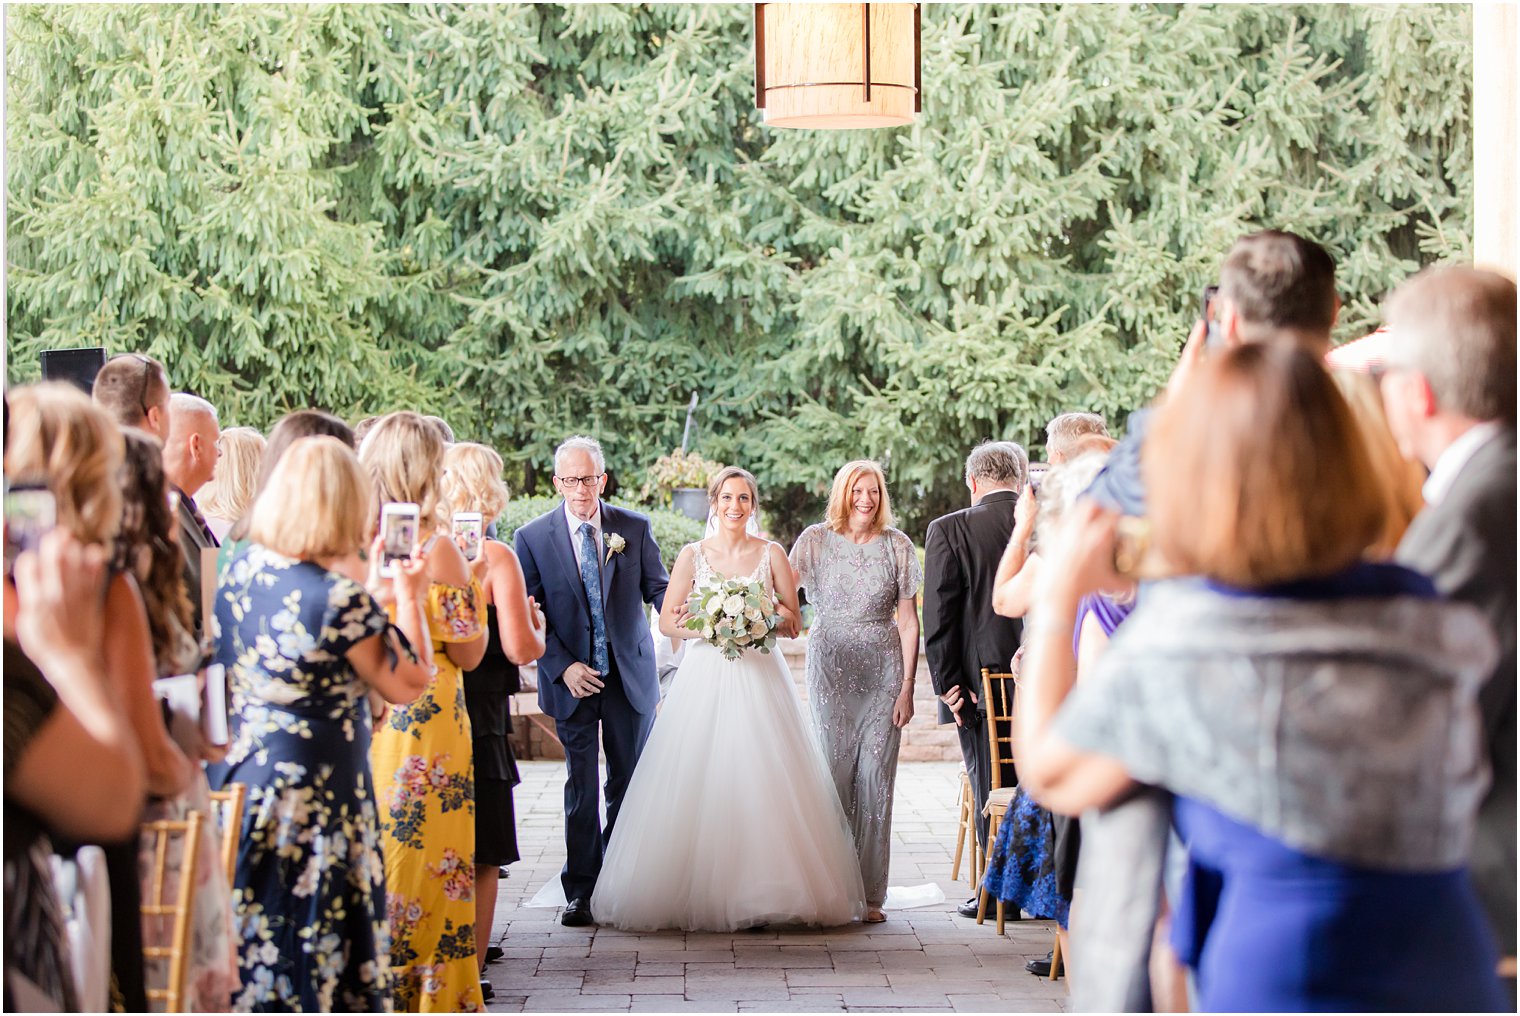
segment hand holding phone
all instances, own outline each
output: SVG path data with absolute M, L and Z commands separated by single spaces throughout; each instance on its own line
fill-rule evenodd
M 412 557 L 418 542 L 419 508 L 415 502 L 388 502 L 382 506 L 380 530 L 380 563 L 379 574 L 383 577 L 390 578 L 396 575 L 395 561 Z
M 453 536 L 467 562 L 475 562 L 480 556 L 484 529 L 482 513 L 477 512 L 455 512 L 453 516 Z
M 56 500 L 45 484 L 29 482 L 11 484 L 7 481 L 4 497 L 4 558 L 7 574 L 13 570 L 16 558 L 21 552 L 37 550 L 43 536 L 56 526 Z

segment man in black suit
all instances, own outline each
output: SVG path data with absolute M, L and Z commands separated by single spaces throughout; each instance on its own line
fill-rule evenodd
M 993 612 L 991 599 L 998 561 L 1014 527 L 1016 501 L 1027 477 L 1027 456 L 1022 448 L 1012 442 L 986 442 L 973 450 L 966 461 L 965 476 L 973 506 L 932 521 L 926 536 L 923 617 L 926 657 L 936 695 L 940 696 L 940 723 L 955 722 L 975 799 L 977 841 L 988 850 L 988 821 L 982 813 L 991 785 L 990 750 L 985 714 L 981 705 L 980 669 L 1006 670 L 1021 641 L 1021 622 L 1000 617 Z M 964 916 L 976 916 L 976 895 L 959 908 Z M 1010 771 L 1004 785 L 1013 784 Z
M 219 424 L 216 409 L 204 399 L 185 393 L 176 393 L 169 399 L 169 424 L 163 452 L 165 475 L 178 497 L 179 547 L 184 560 L 183 571 L 187 594 L 191 599 L 195 638 L 199 641 L 204 633 L 203 605 L 205 592 L 202 581 L 214 581 L 214 576 L 206 573 L 202 562 L 203 552 L 220 546 L 198 507 L 194 497 L 213 477 L 219 454 Z
M 1500 645 L 1499 661 L 1479 696 L 1494 781 L 1480 809 L 1471 865 L 1474 880 L 1504 955 L 1516 954 L 1516 531 L 1516 372 L 1517 292 L 1515 282 L 1496 273 L 1463 266 L 1423 271 L 1397 288 L 1386 309 L 1391 336 L 1381 386 L 1390 426 L 1404 454 L 1431 469 L 1424 490 L 1427 507 L 1413 520 L 1398 549 L 1397 561 L 1428 575 L 1444 595 L 1475 605 L 1486 614 Z

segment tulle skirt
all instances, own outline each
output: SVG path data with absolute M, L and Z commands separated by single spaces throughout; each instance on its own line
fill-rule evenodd
M 706 643 L 692 641 L 667 695 L 627 790 L 590 905 L 597 922 L 639 932 L 666 929 L 732 931 L 763 924 L 843 925 L 864 916 L 864 888 L 849 826 L 822 755 L 805 720 L 793 683 L 779 654 L 746 653 L 732 662 Z

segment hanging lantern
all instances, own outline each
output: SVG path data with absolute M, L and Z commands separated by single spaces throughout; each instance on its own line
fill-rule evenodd
M 755 7 L 756 105 L 763 110 L 765 124 L 774 127 L 845 129 L 898 126 L 910 123 L 921 109 L 920 3 L 756 3 Z

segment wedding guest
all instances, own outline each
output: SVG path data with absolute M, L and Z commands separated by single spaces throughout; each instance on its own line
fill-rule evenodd
M 1390 340 L 1381 386 L 1391 428 L 1404 454 L 1431 469 L 1423 491 L 1427 506 L 1413 521 L 1398 548 L 1396 560 L 1429 575 L 1443 594 L 1481 609 L 1498 638 L 1500 653 L 1478 697 L 1493 780 L 1480 808 L 1472 868 L 1480 896 L 1504 953 L 1514 956 L 1516 942 L 1516 283 L 1494 272 L 1456 267 L 1423 272 L 1399 286 L 1387 304 Z
M 91 398 L 120 427 L 137 427 L 163 441 L 168 438 L 170 425 L 170 388 L 164 366 L 151 357 L 136 353 L 124 353 L 112 357 L 102 366 L 93 383 Z
M 1081 453 L 1080 446 L 1084 438 L 1091 436 L 1106 438 L 1110 436 L 1105 422 L 1099 414 L 1088 412 L 1065 412 L 1052 419 L 1046 426 L 1046 457 L 1052 466 L 1071 460 Z
M 262 492 L 279 461 L 293 442 L 303 437 L 332 436 L 356 452 L 358 445 L 354 431 L 338 417 L 320 410 L 306 409 L 291 412 L 280 419 L 270 431 L 261 459 L 252 496 L 253 500 Z M 249 520 L 246 513 L 232 525 L 226 542 L 238 543 L 246 540 Z
M 1010 619 L 1023 617 L 1030 609 L 1031 597 L 1039 578 L 1039 556 L 1031 550 L 1038 493 L 1031 480 L 1021 486 L 1021 495 L 1015 507 L 1014 524 L 996 569 L 993 581 L 992 608 L 997 615 Z M 1047 459 L 1053 468 L 1080 455 L 1095 452 L 1106 454 L 1118 443 L 1108 435 L 1105 423 L 1096 413 L 1072 412 L 1058 415 L 1047 424 Z
M 378 414 L 362 418 L 353 425 L 352 432 L 355 448 L 360 444 L 368 433 L 381 418 Z
M 1475 707 L 1478 688 L 1494 664 L 1495 647 L 1478 610 L 1442 601 L 1427 578 L 1398 565 L 1364 563 L 1363 556 L 1382 531 L 1384 504 L 1357 424 L 1315 352 L 1257 342 L 1211 356 L 1159 410 L 1143 461 L 1153 538 L 1165 560 L 1195 580 L 1165 582 L 1148 591 L 1089 679 L 1072 687 L 1071 645 L 1081 597 L 1114 584 L 1117 518 L 1095 503 L 1079 503 L 1048 556 L 1039 612 L 1028 641 L 1019 717 L 1021 777 L 1029 793 L 1052 810 L 1073 814 L 1113 804 L 1144 782 L 1175 794 L 1174 820 L 1188 848 L 1188 873 L 1172 927 L 1173 943 L 1194 974 L 1203 1011 L 1501 1010 L 1504 1001 L 1495 972 L 1497 954 L 1466 869 L 1486 768 Z M 1101 896 L 1130 875 L 1116 869 L 1083 891 Z
M 240 722 L 228 755 L 226 780 L 249 787 L 239 840 L 233 901 L 239 918 L 242 989 L 232 1001 L 235 1011 L 384 1011 L 390 1008 L 392 981 L 377 806 L 385 806 L 370 771 L 371 689 L 391 703 L 411 702 L 429 681 L 428 630 L 422 614 L 427 593 L 426 554 L 398 563 L 394 584 L 374 579 L 374 594 L 353 576 L 365 574 L 359 555 L 371 526 L 372 484 L 351 450 L 335 437 L 311 437 L 292 442 L 250 510 L 250 541 L 238 548 L 220 577 L 213 616 L 217 658 L 227 669 Z M 395 600 L 395 628 L 374 595 L 381 592 Z M 409 905 L 399 884 L 389 902 L 405 913 Z
M 1212 351 L 1244 344 L 1261 343 L 1304 349 L 1322 359 L 1329 351 L 1331 333 L 1340 310 L 1333 259 L 1321 246 L 1293 233 L 1276 230 L 1262 230 L 1239 238 L 1220 266 L 1218 290 L 1208 309 L 1208 319 L 1196 322 L 1166 388 L 1168 395 L 1180 389 Z M 1154 408 L 1131 413 L 1125 435 L 1089 493 L 1104 505 L 1136 517 L 1146 516 L 1145 494 L 1141 458 Z
M 1021 623 L 996 616 L 991 607 L 997 557 L 1012 533 L 1016 501 L 1027 477 L 1027 455 L 1017 443 L 992 441 L 977 446 L 966 459 L 964 475 L 972 506 L 930 522 L 925 543 L 923 603 L 924 649 L 939 705 L 940 724 L 954 723 L 974 797 L 976 839 L 984 853 L 988 848 L 988 820 L 983 810 L 992 784 L 987 722 L 982 706 L 981 669 L 1004 671 L 1020 645 Z M 975 894 L 957 909 L 962 916 L 976 917 L 978 901 Z M 1015 781 L 1011 766 L 1003 778 L 1008 786 Z
M 462 554 L 449 537 L 450 513 L 439 489 L 445 448 L 439 430 L 418 413 L 400 412 L 383 417 L 365 438 L 359 454 L 374 483 L 373 517 L 382 502 L 412 502 L 419 506 L 419 542 L 428 550 L 426 616 L 436 673 L 420 696 L 409 704 L 392 709 L 383 727 L 376 731 L 370 751 L 381 815 L 396 1004 L 405 1010 L 475 1010 L 484 1005 L 474 930 L 474 867 L 475 818 L 471 735 L 461 687 L 461 671 L 478 665 L 485 651 L 484 595 Z
M 125 446 L 120 432 L 105 413 L 67 383 L 46 383 L 14 389 L 10 394 L 10 430 L 5 455 L 5 473 L 14 482 L 23 478 L 46 483 L 55 500 L 57 525 L 83 544 L 111 547 L 121 526 L 123 502 L 119 484 Z M 181 794 L 189 786 L 194 766 L 169 735 L 151 685 L 156 675 L 151 633 L 140 588 L 131 572 L 112 566 L 105 594 L 106 626 L 101 642 L 112 681 L 119 693 L 145 763 L 149 793 L 167 798 Z M 146 1011 L 142 966 L 142 945 L 135 837 L 103 845 L 110 883 L 112 972 L 127 1010 Z M 61 852 L 71 853 L 78 845 L 59 846 Z
M 1015 914 L 1026 912 L 1034 918 L 1055 920 L 1060 928 L 1066 928 L 1074 895 L 1077 852 L 1080 836 L 1071 817 L 1051 815 L 1019 785 L 988 853 L 983 885 L 991 901 L 1000 901 Z M 1093 452 L 1053 465 L 1043 483 L 1036 511 L 1038 543 L 1047 545 L 1063 519 L 1102 466 L 1107 453 Z M 1083 601 L 1071 651 L 1080 677 L 1088 673 L 1126 610 L 1112 601 L 1091 596 Z M 1043 977 L 1051 976 L 1054 952 L 1026 962 L 1025 971 Z M 1014 672 L 1021 670 L 1020 660 L 1014 660 Z
M 224 542 L 233 524 L 245 515 L 255 495 L 261 460 L 266 444 L 264 436 L 252 427 L 234 427 L 222 431 L 218 440 L 218 456 L 215 470 L 211 480 L 197 497 L 208 526 L 219 542 Z
M 175 393 L 169 401 L 169 433 L 164 443 L 164 469 L 176 494 L 179 526 L 179 548 L 183 556 L 185 585 L 190 599 L 195 635 L 199 642 L 203 631 L 203 585 L 202 550 L 218 548 L 219 542 L 208 526 L 195 500 L 196 494 L 212 479 L 217 463 L 219 429 L 216 410 L 206 400 L 184 393 Z
M 193 633 L 193 611 L 182 574 L 182 558 L 175 543 L 178 522 L 172 512 L 161 441 L 136 427 L 122 429 L 124 455 L 119 477 L 122 494 L 122 520 L 115 542 L 113 564 L 115 569 L 133 577 L 142 598 L 151 639 L 155 678 L 191 673 L 199 667 L 200 648 Z
M 181 572 L 182 559 L 175 546 L 176 519 L 171 512 L 160 441 L 142 430 L 124 428 L 125 456 L 120 476 L 123 496 L 122 525 L 116 540 L 116 567 L 133 576 L 142 595 L 152 643 L 155 676 L 162 678 L 194 673 L 201 667 L 201 648 L 191 633 L 192 615 Z M 233 937 L 230 890 L 214 836 L 201 838 L 197 861 L 194 900 L 184 955 L 189 1006 L 195 1011 L 221 1011 L 227 1009 L 238 979 Z M 150 798 L 143 821 L 185 821 L 193 811 L 202 814 L 207 831 L 216 828 L 206 775 L 197 766 L 184 794 Z M 219 761 L 222 753 L 206 744 L 196 717 L 171 716 L 169 734 L 189 758 Z M 138 842 L 138 872 L 143 894 L 150 893 L 155 875 L 156 836 L 144 834 Z M 166 921 L 144 921 L 145 946 L 170 947 L 173 930 Z M 149 982 L 168 983 L 170 963 L 165 958 L 146 959 Z M 169 845 L 168 871 L 177 872 L 185 868 L 182 840 Z
M 52 834 L 76 840 L 124 840 L 134 833 L 146 788 L 143 762 L 103 656 L 105 548 L 81 544 L 64 528 L 45 533 L 35 551 L 22 552 L 14 563 L 15 591 L 8 587 L 4 599 L 4 880 L 5 884 L 4 963 L 7 1008 L 19 1011 L 80 1011 L 103 1002 L 76 997 L 69 945 L 49 862 Z
M 883 922 L 889 865 L 893 793 L 902 728 L 911 720 L 919 638 L 916 598 L 923 578 L 913 545 L 906 535 L 894 527 L 884 474 L 876 463 L 862 460 L 845 464 L 834 477 L 824 523 L 809 526 L 797 539 L 789 559 L 817 614 L 809 638 L 806 668 L 811 713 L 845 811 L 849 815 L 864 878 L 869 923 Z
M 479 556 L 472 569 L 483 584 L 487 606 L 487 645 L 479 665 L 463 674 L 464 694 L 472 732 L 475 787 L 475 917 L 481 966 L 503 954 L 500 948 L 490 944 L 501 868 L 519 860 L 512 789 L 521 781 L 508 739 L 511 732 L 511 696 L 521 690 L 519 666 L 538 660 L 545 650 L 545 624 L 542 611 L 527 594 L 521 566 L 513 549 L 497 540 L 482 539 Z M 508 501 L 508 490 L 502 481 L 503 461 L 493 449 L 474 443 L 458 443 L 445 452 L 442 494 L 454 511 L 479 512 L 484 521 L 498 518 Z

